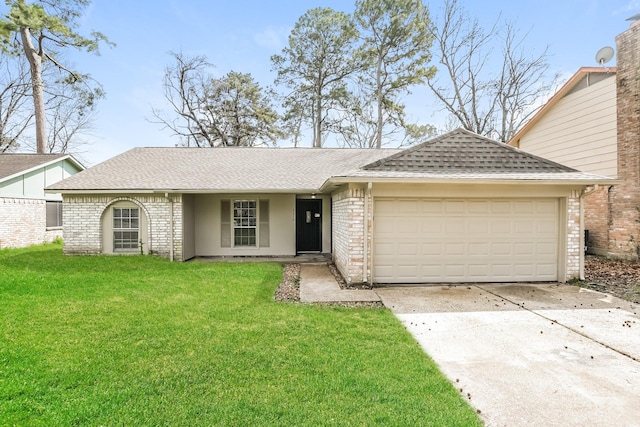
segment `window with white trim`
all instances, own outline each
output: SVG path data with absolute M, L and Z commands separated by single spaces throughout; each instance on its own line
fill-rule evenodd
M 138 250 L 139 246 L 139 208 L 113 208 L 113 236 L 114 252 L 133 252 Z
M 233 218 L 234 246 L 248 246 L 255 247 L 256 245 L 257 217 L 257 200 L 234 200 L 233 205 Z

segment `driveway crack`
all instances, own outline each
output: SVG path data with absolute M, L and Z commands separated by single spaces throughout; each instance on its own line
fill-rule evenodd
M 549 321 L 583 337 L 623 356 L 640 363 L 640 359 L 632 355 L 594 338 L 583 332 L 574 328 L 569 325 L 559 322 L 532 309 L 526 307 L 524 303 L 520 304 L 504 296 L 485 288 L 480 285 L 472 285 L 481 290 L 521 308 L 537 316 Z

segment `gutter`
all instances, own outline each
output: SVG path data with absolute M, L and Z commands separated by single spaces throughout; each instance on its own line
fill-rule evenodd
M 371 221 L 369 221 L 369 205 L 371 202 L 371 197 L 372 183 L 368 181 L 367 186 L 365 193 L 364 204 L 363 239 L 364 237 L 363 246 L 363 268 L 362 277 L 363 283 L 369 283 L 369 276 L 368 272 L 369 264 L 369 243 L 370 227 Z
M 165 197 L 168 201 L 170 206 L 170 217 L 169 221 L 170 237 L 169 260 L 173 262 L 174 260 L 174 211 L 173 200 L 169 197 L 169 193 L 165 193 Z

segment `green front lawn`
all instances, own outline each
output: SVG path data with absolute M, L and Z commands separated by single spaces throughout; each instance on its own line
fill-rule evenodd
M 173 263 L 154 257 L 63 256 L 58 244 L 15 250 L 0 250 L 0 425 L 56 426 L 77 425 L 107 426 L 284 425 L 406 425 L 463 426 L 482 425 L 476 415 L 389 311 L 382 309 L 352 309 L 273 302 L 273 295 L 281 278 L 281 267 L 276 264 L 220 263 Z

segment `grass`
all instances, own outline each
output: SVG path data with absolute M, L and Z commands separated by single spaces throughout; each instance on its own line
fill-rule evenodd
M 60 243 L 29 248 L 0 250 L 0 425 L 50 426 L 54 425 L 155 426 L 232 425 L 382 425 L 465 426 L 482 425 L 476 415 L 395 318 L 385 309 L 357 309 L 277 303 L 272 296 L 281 278 L 281 266 L 274 264 L 220 263 L 173 263 L 154 257 L 62 256 Z

